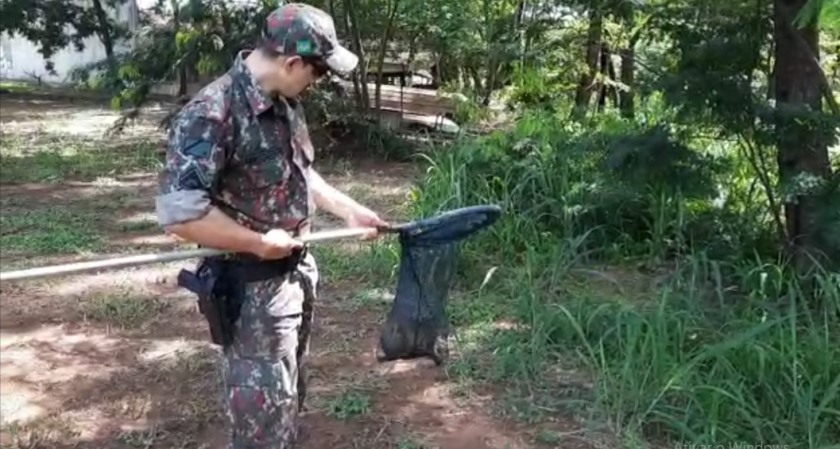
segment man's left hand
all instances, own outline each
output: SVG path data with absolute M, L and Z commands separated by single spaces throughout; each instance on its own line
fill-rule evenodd
M 378 227 L 387 227 L 388 223 L 381 219 L 376 213 L 365 207 L 359 205 L 352 210 L 346 218 L 346 222 L 349 227 L 372 228 L 369 232 L 363 235 L 363 239 L 368 240 L 376 238 L 379 234 Z

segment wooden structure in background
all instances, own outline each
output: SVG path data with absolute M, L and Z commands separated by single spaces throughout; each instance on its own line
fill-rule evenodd
M 390 122 L 398 121 L 412 127 L 430 128 L 447 132 L 457 132 L 459 128 L 454 121 L 457 108 L 458 95 L 438 92 L 433 78 L 427 71 L 416 69 L 404 62 L 386 60 L 383 65 L 380 92 L 380 114 L 388 117 Z M 376 109 L 376 83 L 379 68 L 369 64 L 367 89 L 370 107 Z M 352 82 L 345 80 L 337 80 L 347 92 L 352 92 L 354 88 Z
M 440 115 L 451 119 L 454 118 L 457 105 L 455 96 L 450 94 L 444 94 L 434 90 L 396 86 L 383 83 L 380 87 L 381 109 L 401 113 L 436 116 Z M 371 107 L 375 107 L 376 101 L 376 83 L 367 83 L 369 100 Z M 341 80 L 338 82 L 349 92 L 354 91 L 352 82 Z
M 380 87 L 381 106 L 380 111 L 392 125 L 401 123 L 410 127 L 427 128 L 447 132 L 456 132 L 460 127 L 454 122 L 457 105 L 458 95 L 440 92 L 433 87 L 433 81 L 426 71 L 412 70 L 407 64 L 400 62 L 386 61 L 383 67 L 383 83 Z M 377 70 L 369 67 L 367 88 L 370 107 L 376 109 L 376 84 Z M 178 83 L 168 82 L 152 87 L 152 93 L 164 97 L 175 97 L 178 90 Z M 209 76 L 196 81 L 189 82 L 187 86 L 187 98 L 192 96 L 214 78 Z M 335 81 L 342 86 L 346 94 L 352 96 L 354 87 L 352 81 L 336 78 Z M 413 83 L 419 87 L 412 87 Z

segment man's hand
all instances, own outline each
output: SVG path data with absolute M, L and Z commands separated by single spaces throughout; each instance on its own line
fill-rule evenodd
M 383 220 L 375 213 L 369 209 L 360 205 L 356 205 L 357 206 L 350 210 L 345 219 L 346 222 L 349 227 L 364 227 L 371 228 L 371 231 L 363 235 L 363 239 L 368 240 L 376 238 L 379 234 L 377 227 L 383 227 L 388 226 L 388 223 Z
M 281 259 L 290 255 L 296 249 L 302 247 L 302 242 L 292 238 L 290 234 L 281 229 L 274 229 L 262 235 L 261 244 L 256 252 L 257 255 L 263 259 Z

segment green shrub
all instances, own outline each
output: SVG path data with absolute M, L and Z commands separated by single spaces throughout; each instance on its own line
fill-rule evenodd
M 825 270 L 812 285 L 800 283 L 790 269 L 776 259 L 773 225 L 734 144 L 708 142 L 669 122 L 669 115 L 648 109 L 637 123 L 606 117 L 585 125 L 565 123 L 548 112 L 526 114 L 512 129 L 430 152 L 428 175 L 413 194 L 413 213 L 423 217 L 456 207 L 485 203 L 501 204 L 506 212 L 496 225 L 464 243 L 466 275 L 462 295 L 450 304 L 456 324 L 474 329 L 456 364 L 455 374 L 508 383 L 529 393 L 525 402 L 547 414 L 583 400 L 595 414 L 625 434 L 700 444 L 781 444 L 792 448 L 828 449 L 840 439 L 840 276 Z M 552 374 L 569 365 L 594 377 L 594 391 L 575 400 L 566 399 Z M 601 264 L 642 260 L 657 271 L 638 289 Z M 612 280 L 616 291 L 595 288 L 579 275 L 580 270 Z M 492 265 L 498 268 L 489 284 L 474 292 L 468 286 L 477 284 Z M 502 328 L 487 325 L 500 319 L 518 324 Z

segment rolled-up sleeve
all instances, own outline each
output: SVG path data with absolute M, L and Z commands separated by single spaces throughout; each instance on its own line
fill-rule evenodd
M 210 194 L 213 187 L 218 181 L 218 175 L 225 163 L 226 139 L 224 124 L 208 118 L 197 112 L 191 111 L 183 111 L 176 119 L 170 129 L 165 164 L 159 176 L 158 194 L 156 198 L 156 211 L 159 224 L 163 227 L 199 219 L 208 213 L 211 207 Z

